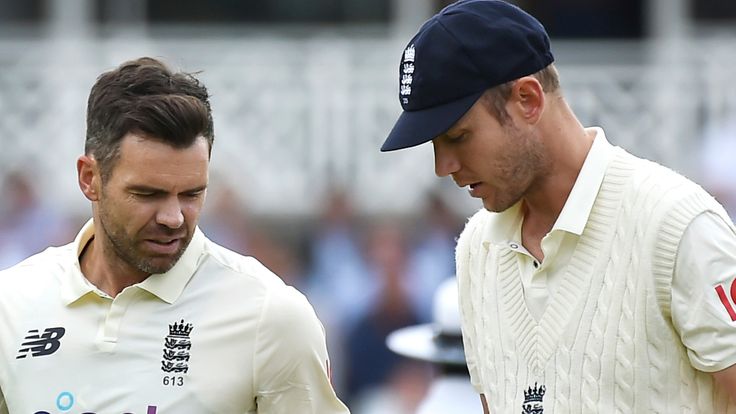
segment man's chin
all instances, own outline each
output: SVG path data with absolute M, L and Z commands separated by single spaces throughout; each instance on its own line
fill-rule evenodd
M 483 207 L 488 211 L 495 213 L 500 213 L 512 207 L 516 203 L 503 203 L 493 202 L 497 200 L 483 199 Z
M 159 274 L 168 272 L 170 270 L 176 265 L 183 255 L 188 244 L 188 240 L 186 243 L 182 243 L 182 246 L 176 251 L 168 254 L 164 254 L 159 252 L 154 252 L 141 247 L 138 252 L 139 256 L 138 265 L 139 270 L 151 274 Z
M 494 200 L 485 199 L 485 197 L 482 201 L 483 206 L 487 211 L 497 213 L 503 210 L 498 210 L 498 206 L 491 202 Z
M 182 254 L 178 254 L 174 256 L 150 258 L 147 260 L 140 262 L 138 268 L 142 271 L 146 273 L 153 274 L 160 274 L 165 273 L 172 269 L 176 264 L 180 258 Z

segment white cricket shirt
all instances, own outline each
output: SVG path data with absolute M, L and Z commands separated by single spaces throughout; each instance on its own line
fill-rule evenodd
M 95 231 L 90 220 L 71 245 L 49 249 L 0 274 L 0 413 L 23 414 L 123 414 L 144 414 L 349 413 L 333 392 L 328 375 L 328 360 L 323 329 L 307 299 L 252 258 L 241 256 L 209 241 L 198 229 L 180 261 L 167 273 L 149 276 L 144 282 L 128 287 L 113 299 L 93 285 L 81 274 L 78 256 Z

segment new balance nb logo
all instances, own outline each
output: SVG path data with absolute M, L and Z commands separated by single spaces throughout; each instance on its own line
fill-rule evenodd
M 30 353 L 32 357 L 46 356 L 52 354 L 58 350 L 61 344 L 60 339 L 65 335 L 65 328 L 62 327 L 46 328 L 43 333 L 39 335 L 39 330 L 30 330 L 24 340 L 24 341 L 19 350 L 16 359 L 22 359 L 27 357 Z

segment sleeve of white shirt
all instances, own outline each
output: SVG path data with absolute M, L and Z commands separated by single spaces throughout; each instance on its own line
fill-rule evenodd
M 696 217 L 687 228 L 680 243 L 672 284 L 672 320 L 686 348 L 691 363 L 696 369 L 706 372 L 714 372 L 727 368 L 736 363 L 736 261 L 736 235 L 730 226 L 717 214 L 706 212 Z
M 254 367 L 258 414 L 341 414 L 349 412 L 342 402 L 338 399 L 330 382 L 329 363 L 324 330 L 313 309 L 304 296 L 291 287 L 278 286 L 271 289 L 266 299 L 257 334 Z

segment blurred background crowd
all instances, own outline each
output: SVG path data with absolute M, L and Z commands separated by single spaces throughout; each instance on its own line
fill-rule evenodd
M 356 414 L 411 413 L 423 396 L 432 375 L 429 366 L 403 359 L 387 350 L 384 337 L 396 328 L 429 321 L 434 288 L 454 274 L 454 244 L 466 217 L 481 206 L 447 180 L 434 178 L 431 145 L 384 155 L 377 151 L 400 111 L 396 91 L 399 58 L 404 46 L 423 20 L 450 2 L 443 0 L 270 0 L 255 2 L 220 0 L 0 0 L 0 263 L 2 269 L 48 246 L 68 243 L 90 215 L 89 205 L 77 189 L 74 164 L 83 147 L 86 96 L 97 75 L 125 60 L 144 55 L 160 57 L 175 67 L 199 73 L 212 95 L 216 138 L 213 150 L 211 184 L 200 228 L 212 239 L 240 253 L 254 256 L 309 297 L 327 331 L 335 388 Z M 736 2 L 727 0 L 512 0 L 540 19 L 550 31 L 565 94 L 586 125 L 603 125 L 611 142 L 676 169 L 705 185 L 736 216 L 736 85 L 733 81 L 736 53 Z

